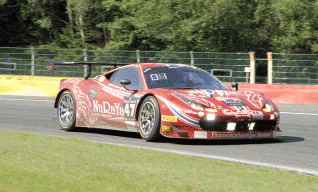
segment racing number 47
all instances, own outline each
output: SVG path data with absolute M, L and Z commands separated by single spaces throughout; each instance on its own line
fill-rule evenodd
M 136 104 L 134 103 L 126 103 L 124 107 L 124 112 L 126 116 L 133 117 L 134 115 Z

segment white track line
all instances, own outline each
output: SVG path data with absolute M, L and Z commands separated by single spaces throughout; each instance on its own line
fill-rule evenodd
M 295 172 L 304 174 L 318 176 L 318 172 L 312 170 L 294 167 L 287 166 L 283 165 L 268 163 L 264 163 L 256 161 L 251 161 L 242 159 L 238 159 L 221 156 L 211 155 L 209 155 L 198 153 L 181 151 L 165 149 L 146 147 L 134 145 L 124 144 L 109 143 L 105 142 L 108 144 L 126 147 L 130 147 L 146 149 L 154 150 L 156 151 L 167 152 L 175 154 L 184 155 L 202 158 L 206 158 L 236 163 L 249 165 L 258 166 L 276 169 L 289 171 L 291 172 Z
M 279 112 L 282 114 L 287 114 L 300 115 L 308 115 L 317 116 L 318 114 L 308 113 L 300 113 L 286 112 Z

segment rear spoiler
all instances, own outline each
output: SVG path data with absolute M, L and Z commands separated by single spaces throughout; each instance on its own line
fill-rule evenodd
M 53 71 L 55 65 L 69 66 L 84 65 L 88 66 L 88 72 L 86 76 L 83 78 L 88 79 L 90 77 L 92 70 L 92 66 L 94 65 L 105 66 L 115 68 L 122 66 L 128 65 L 131 63 L 123 63 L 105 62 L 55 62 L 51 60 L 52 61 L 45 61 L 46 67 L 48 71 Z

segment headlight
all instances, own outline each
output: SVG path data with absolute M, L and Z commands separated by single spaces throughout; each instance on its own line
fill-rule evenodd
M 214 114 L 207 114 L 206 119 L 206 120 L 210 121 L 214 121 L 216 119 L 216 115 Z
M 264 106 L 263 105 L 263 110 L 266 112 L 274 111 L 275 110 L 271 103 L 266 99 L 266 102 Z
M 176 97 L 185 103 L 192 108 L 198 110 L 203 111 L 203 108 L 201 104 L 197 103 L 185 98 L 180 95 L 176 93 L 172 93 L 172 95 L 176 96 Z

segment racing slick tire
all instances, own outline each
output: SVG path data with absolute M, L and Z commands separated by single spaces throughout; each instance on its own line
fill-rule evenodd
M 60 125 L 62 129 L 68 131 L 72 131 L 75 129 L 76 117 L 76 105 L 74 95 L 68 90 L 67 90 L 63 92 L 59 98 L 58 102 L 57 109 L 58 120 Z
M 151 96 L 149 96 L 145 98 L 145 99 L 142 103 L 139 111 L 138 120 L 139 128 L 139 132 L 142 138 L 148 141 L 152 141 L 160 137 L 160 124 L 161 126 L 160 118 L 161 116 L 158 102 L 155 97 Z

